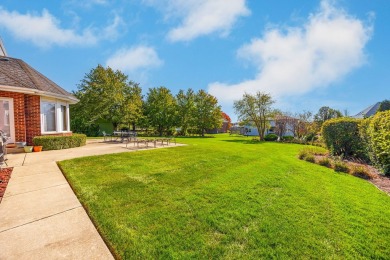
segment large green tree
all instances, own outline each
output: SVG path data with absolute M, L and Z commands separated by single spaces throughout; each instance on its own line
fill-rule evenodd
M 164 87 L 160 87 L 158 88 L 150 88 L 146 98 L 145 106 L 145 114 L 147 118 L 148 124 L 156 129 L 161 137 L 165 131 L 166 132 L 176 126 L 176 101 L 170 90 Z
M 184 90 L 180 90 L 176 96 L 177 108 L 177 121 L 178 125 L 181 129 L 180 131 L 183 136 L 187 135 L 188 131 L 189 128 L 193 126 L 194 122 L 195 106 L 195 98 L 196 96 L 193 90 L 190 88 L 185 92 Z
M 84 76 L 78 86 L 78 90 L 74 94 L 80 101 L 71 108 L 73 122 L 72 126 L 76 129 L 81 126 L 77 124 L 84 124 L 84 127 L 90 125 L 96 125 L 96 122 L 101 119 L 112 123 L 114 128 L 118 127 L 120 123 L 134 123 L 141 115 L 142 99 L 140 86 L 132 81 L 128 81 L 128 77 L 119 70 L 115 71 L 109 67 L 107 68 L 99 65 Z
M 124 106 L 121 107 L 122 110 L 121 113 L 123 115 L 123 119 L 122 123 L 132 127 L 133 131 L 135 130 L 136 126 L 143 118 L 143 103 L 142 90 L 138 83 L 135 83 L 131 81 L 129 83 L 129 87 L 125 89 L 126 93 L 125 94 L 125 99 Z
M 380 112 L 390 110 L 390 100 L 383 100 L 380 104 L 380 105 L 377 112 Z
M 314 120 L 319 126 L 320 127 L 326 121 L 330 119 L 342 117 L 343 116 L 341 112 L 338 110 L 331 108 L 327 106 L 324 106 L 319 109 L 318 113 L 314 115 Z
M 217 98 L 208 93 L 203 90 L 199 90 L 196 95 L 195 98 L 194 123 L 194 126 L 203 137 L 207 129 L 219 128 L 222 124 L 222 119 L 221 115 L 222 113 L 221 108 L 218 104 Z
M 234 102 L 234 108 L 239 120 L 254 124 L 258 131 L 260 140 L 264 140 L 265 132 L 268 126 L 268 119 L 274 115 L 274 110 L 272 109 L 272 105 L 274 102 L 271 95 L 260 91 L 253 95 L 245 93 L 241 99 Z

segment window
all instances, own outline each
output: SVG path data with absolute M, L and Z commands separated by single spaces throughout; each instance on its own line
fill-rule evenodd
M 67 119 L 67 107 L 65 105 L 61 105 L 60 107 L 61 121 L 61 131 L 66 131 L 68 130 Z
M 54 103 L 43 102 L 42 105 L 43 125 L 43 131 L 46 132 L 51 132 L 56 131 L 56 115 L 55 110 L 56 104 Z
M 4 132 L 8 137 L 11 137 L 11 142 L 15 142 L 14 129 L 14 120 L 13 103 L 13 99 L 11 98 L 2 98 L 1 96 L 0 101 L 0 130 Z
M 69 131 L 69 120 L 68 105 L 66 104 L 54 101 L 49 101 L 43 100 L 45 101 L 41 101 L 41 125 L 42 133 L 59 132 L 65 132 Z

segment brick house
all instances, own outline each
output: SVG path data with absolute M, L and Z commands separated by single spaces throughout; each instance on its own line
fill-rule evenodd
M 79 102 L 76 98 L 40 73 L 22 60 L 14 58 L 8 57 L 3 44 L 0 39 L 0 130 L 4 131 L 11 138 L 11 142 L 26 142 L 31 145 L 33 137 L 43 135 L 73 135 L 70 130 L 69 111 L 69 105 Z

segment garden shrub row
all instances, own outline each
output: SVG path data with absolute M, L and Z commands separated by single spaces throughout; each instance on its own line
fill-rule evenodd
M 341 155 L 369 161 L 379 168 L 385 175 L 390 175 L 390 111 L 384 111 L 376 114 L 372 117 L 363 120 L 348 118 L 342 118 L 332 119 L 325 122 L 322 127 L 322 136 L 325 144 L 330 151 L 332 155 L 340 156 Z
M 363 138 L 367 144 L 366 150 L 369 157 L 372 163 L 382 170 L 386 175 L 390 175 L 390 111 L 383 111 L 385 112 L 380 112 L 371 118 L 365 119 L 362 123 L 362 125 L 360 133 Z
M 325 167 L 334 169 L 335 172 L 340 172 L 347 173 L 351 175 L 365 179 L 372 179 L 373 177 L 371 173 L 364 166 L 360 165 L 353 164 L 349 165 L 345 162 L 338 158 L 328 158 L 326 154 L 322 153 L 318 153 L 314 150 L 310 149 L 303 149 L 299 152 L 298 157 L 299 159 L 304 160 L 311 163 L 315 163 Z M 322 156 L 318 159 L 316 159 L 316 156 L 320 156 L 318 155 Z
M 363 159 L 367 158 L 365 151 L 365 144 L 359 134 L 359 125 L 361 120 L 350 118 L 335 118 L 337 119 L 332 119 L 325 122 L 322 127 L 322 136 L 325 144 L 330 151 L 332 155 L 340 156 L 341 155 L 348 157 L 353 157 Z
M 82 134 L 74 134 L 71 136 L 38 136 L 33 138 L 33 144 L 36 146 L 43 146 L 43 150 L 47 151 L 48 150 L 57 150 L 71 148 L 78 147 L 86 145 L 86 135 Z

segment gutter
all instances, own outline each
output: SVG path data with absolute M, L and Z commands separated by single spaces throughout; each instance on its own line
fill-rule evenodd
M 75 104 L 80 101 L 75 97 L 70 95 L 66 95 L 58 94 L 50 92 L 32 89 L 22 88 L 23 87 L 8 86 L 0 85 L 0 90 L 3 91 L 15 92 L 19 93 L 36 95 L 55 98 L 65 101 L 69 102 L 71 104 Z

